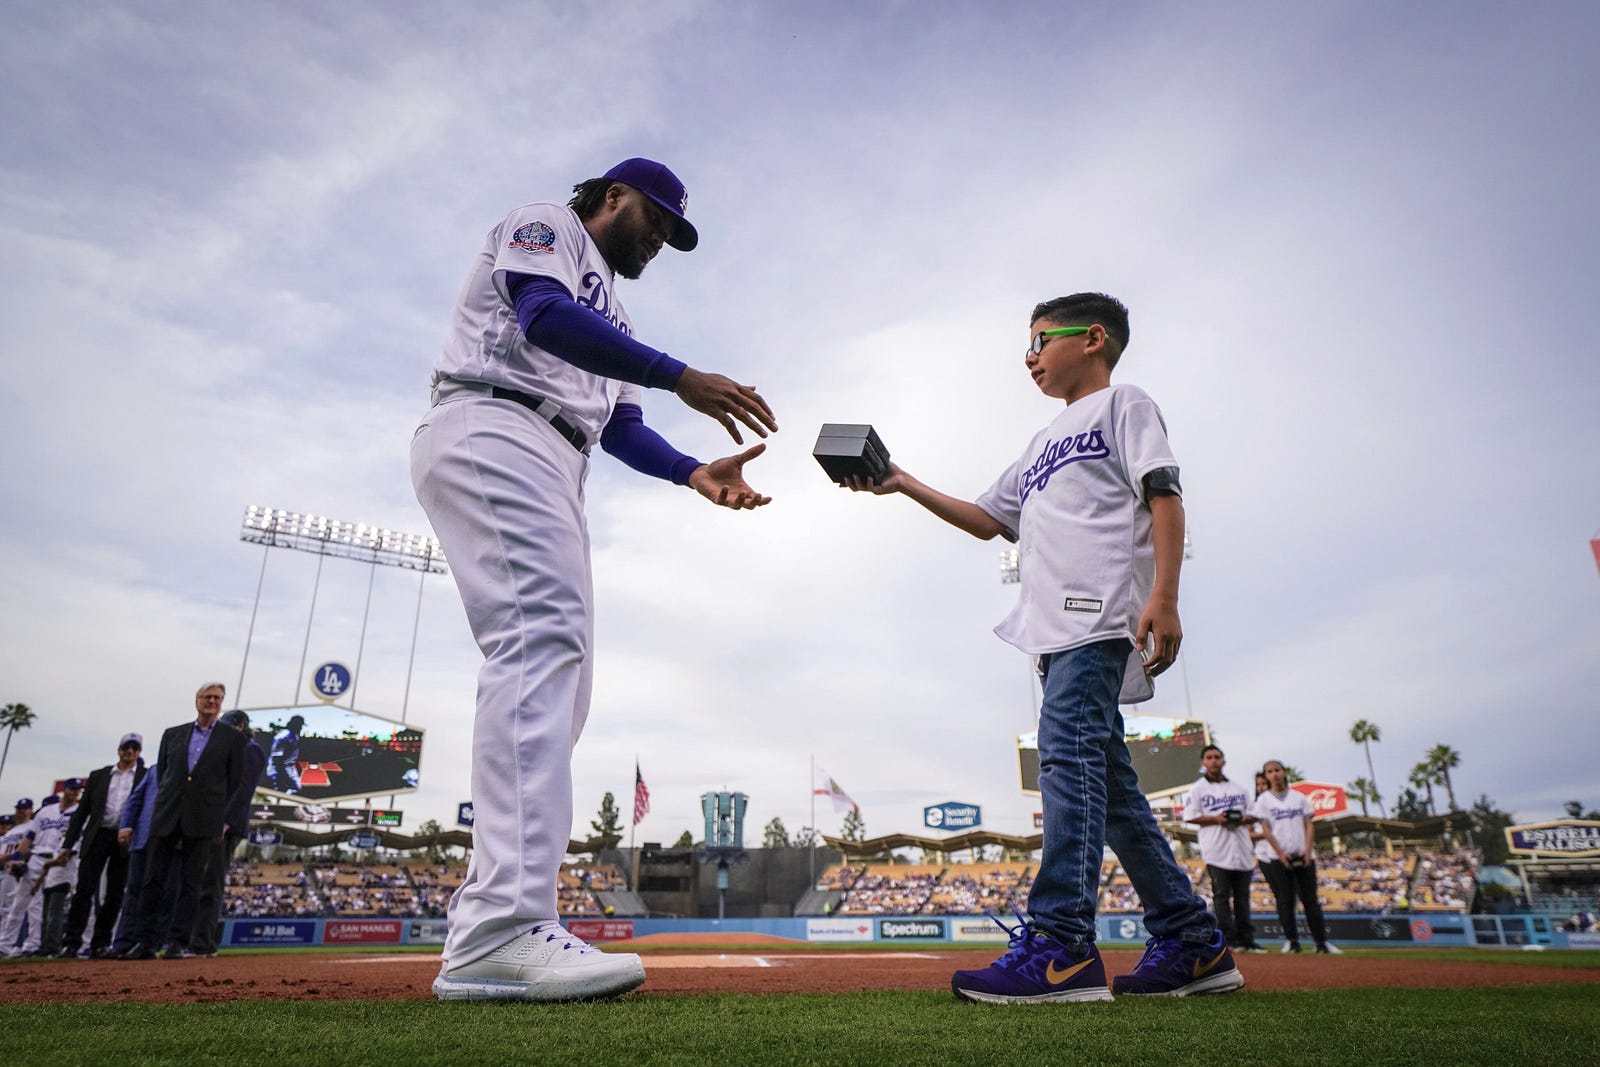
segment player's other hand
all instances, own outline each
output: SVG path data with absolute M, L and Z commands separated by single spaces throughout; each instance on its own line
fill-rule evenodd
M 698 371 L 687 367 L 679 378 L 676 394 L 687 406 L 711 417 L 724 427 L 736 443 L 744 443 L 737 424 L 742 423 L 762 438 L 778 428 L 771 408 L 754 387 L 742 385 L 723 375 Z
M 891 462 L 889 466 L 890 474 L 881 481 L 877 481 L 853 475 L 846 483 L 840 483 L 841 487 L 848 488 L 855 492 L 868 492 L 878 495 L 886 495 L 901 492 L 907 477 L 899 467 Z
M 770 503 L 772 498 L 758 493 L 745 480 L 742 469 L 746 463 L 763 453 L 766 447 L 765 443 L 759 443 L 734 456 L 724 457 L 696 468 L 689 478 L 689 485 L 712 503 L 737 510 L 754 508 Z
M 1158 599 L 1153 597 L 1141 615 L 1136 632 L 1136 644 L 1143 657 L 1145 673 L 1152 678 L 1165 671 L 1175 662 L 1182 641 L 1182 630 L 1175 602 Z

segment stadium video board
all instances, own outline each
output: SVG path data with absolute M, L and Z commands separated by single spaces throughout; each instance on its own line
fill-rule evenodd
M 1210 741 L 1208 725 L 1203 721 L 1152 716 L 1124 715 L 1125 738 L 1142 791 L 1147 797 L 1187 788 L 1200 776 L 1200 753 Z M 1022 793 L 1038 795 L 1039 761 L 1036 730 L 1019 734 L 1017 740 Z
M 410 792 L 418 789 L 423 730 L 356 710 L 324 704 L 247 709 L 255 739 L 269 758 L 257 785 L 257 792 L 301 804 L 325 805 L 337 801 Z

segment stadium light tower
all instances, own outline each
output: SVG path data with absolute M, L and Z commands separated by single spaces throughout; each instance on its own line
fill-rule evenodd
M 419 571 L 423 582 L 428 574 L 448 574 L 448 567 L 440 544 L 434 536 L 403 533 L 367 524 L 346 522 L 323 516 L 250 505 L 245 512 L 240 535 L 241 541 L 265 546 L 235 701 L 242 702 L 242 689 L 268 558 L 273 547 L 316 553 L 318 562 L 297 680 L 295 703 L 299 702 L 323 560 L 332 557 L 368 563 L 372 566 L 350 699 L 353 707 L 370 606 L 373 575 L 378 564 Z M 420 619 L 423 587 L 420 581 L 401 717 L 403 723 L 408 705 Z

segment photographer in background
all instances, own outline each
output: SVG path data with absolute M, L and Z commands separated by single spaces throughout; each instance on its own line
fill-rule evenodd
M 1198 843 L 1213 890 L 1213 906 L 1220 928 L 1235 952 L 1260 953 L 1266 951 L 1255 942 L 1251 912 L 1250 885 L 1255 867 L 1248 827 L 1258 821 L 1250 812 L 1253 797 L 1245 786 L 1232 782 L 1222 773 L 1227 760 L 1219 746 L 1209 745 L 1202 750 L 1202 777 L 1191 787 L 1185 809 L 1188 821 L 1198 827 Z
M 1281 761 L 1268 760 L 1261 769 L 1268 781 L 1268 790 L 1258 796 L 1252 810 L 1262 834 L 1256 845 L 1256 856 L 1261 870 L 1276 899 L 1277 913 L 1287 939 L 1282 952 L 1297 953 L 1301 951 L 1295 908 L 1296 898 L 1300 899 L 1318 954 L 1337 953 L 1327 940 L 1323 914 L 1317 895 L 1315 858 L 1312 850 L 1314 813 L 1309 801 L 1304 795 L 1289 789 L 1285 766 Z

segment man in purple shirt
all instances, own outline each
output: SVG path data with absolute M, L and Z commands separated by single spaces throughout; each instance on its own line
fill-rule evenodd
M 227 805 L 245 777 L 245 737 L 236 730 L 217 726 L 226 687 L 216 681 L 202 686 L 196 694 L 196 721 L 166 729 L 158 751 L 159 777 L 139 906 L 140 924 L 134 935 L 134 945 L 123 955 L 123 959 L 152 959 L 157 945 L 166 944 L 162 955 L 171 960 L 192 956 L 188 941 L 209 864 L 222 861 L 220 854 L 227 829 Z M 169 865 L 181 863 L 181 884 L 169 927 L 162 929 L 160 901 Z

